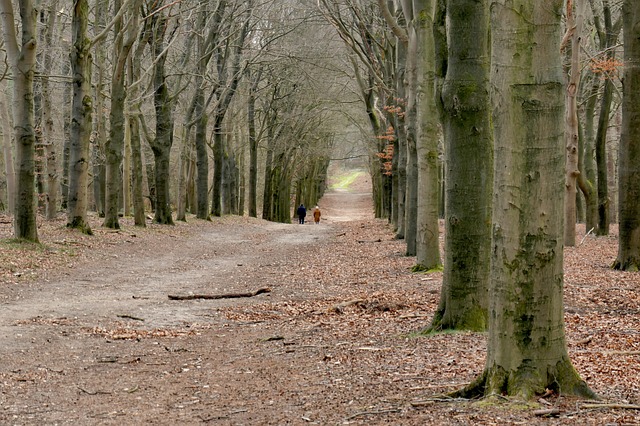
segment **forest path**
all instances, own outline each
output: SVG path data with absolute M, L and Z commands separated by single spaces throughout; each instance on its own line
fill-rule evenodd
M 282 267 L 298 268 L 290 253 L 304 251 L 308 245 L 318 241 L 325 241 L 335 233 L 335 222 L 373 220 L 370 179 L 365 172 L 344 172 L 339 176 L 355 176 L 355 180 L 343 187 L 328 191 L 321 201 L 323 215 L 320 225 L 314 225 L 311 219 L 303 225 L 281 224 L 246 218 L 238 225 L 230 224 L 235 218 L 223 218 L 218 224 L 203 223 L 193 236 L 170 235 L 163 242 L 157 241 L 147 244 L 139 244 L 135 241 L 136 235 L 131 233 L 123 245 L 110 246 L 92 261 L 66 269 L 62 268 L 44 281 L 36 281 L 13 291 L 12 300 L 0 304 L 0 353 L 31 347 L 39 332 L 38 327 L 25 327 L 30 322 L 73 323 L 90 327 L 99 327 L 119 318 L 138 318 L 146 328 L 158 328 L 202 321 L 203 317 L 211 317 L 211 307 L 234 306 L 254 303 L 265 298 L 247 299 L 228 299 L 182 303 L 168 300 L 168 295 L 221 294 L 249 292 L 270 284 Z M 284 297 L 304 298 L 308 292 L 298 288 L 267 296 L 273 299 Z
M 410 274 L 415 258 L 404 256 L 404 242 L 396 240 L 386 221 L 373 218 L 368 175 L 335 173 L 336 184 L 319 203 L 324 215 L 320 225 L 276 224 L 253 218 L 228 217 L 136 229 L 126 217 L 120 231 L 102 229 L 98 217 L 90 217 L 95 236 L 85 236 L 66 229 L 64 219 L 40 224 L 39 233 L 43 246 L 14 245 L 4 239 L 0 248 L 0 424 L 23 425 L 278 425 L 356 425 L 527 424 L 562 426 L 578 424 L 637 424 L 636 411 L 581 409 L 569 396 L 551 397 L 550 402 L 564 414 L 556 418 L 537 417 L 532 409 L 444 401 L 436 397 L 472 382 L 482 370 L 487 347 L 485 333 L 447 333 L 419 338 L 415 332 L 427 326 L 437 307 L 442 274 Z M 582 246 L 566 251 L 566 320 L 570 354 L 574 365 L 593 389 L 607 401 L 640 404 L 638 285 L 638 274 L 611 271 L 605 260 L 615 255 L 616 238 L 587 238 Z M 267 286 L 273 291 L 248 298 L 213 300 L 169 300 L 168 295 L 209 294 L 249 292 Z M 0 216 L 0 240 L 11 236 L 10 220 Z

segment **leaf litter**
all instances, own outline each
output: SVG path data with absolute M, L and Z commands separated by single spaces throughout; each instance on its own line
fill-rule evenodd
M 584 401 L 559 394 L 542 395 L 537 404 L 491 404 L 447 399 L 446 393 L 466 385 L 483 370 L 487 336 L 483 333 L 460 332 L 421 336 L 437 306 L 443 273 L 411 274 L 414 258 L 404 256 L 403 242 L 395 239 L 386 222 L 368 217 L 369 203 L 351 199 L 364 213 L 356 220 L 330 220 L 345 201 L 325 197 L 321 204 L 326 221 L 318 225 L 280 225 L 249 218 L 226 217 L 207 222 L 194 220 L 171 227 L 134 228 L 126 217 L 121 231 L 101 230 L 99 218 L 91 216 L 94 238 L 67 230 L 62 220 L 40 223 L 41 245 L 24 246 L 8 242 L 11 230 L 0 221 L 2 243 L 0 276 L 1 304 L 0 422 L 15 424 L 217 424 L 228 425 L 339 424 L 547 424 L 640 425 L 640 411 L 632 408 L 640 404 L 640 279 L 637 274 L 614 271 L 608 267 L 616 256 L 616 227 L 609 238 L 585 237 L 579 246 L 565 249 L 565 319 L 569 354 L 576 369 L 602 400 L 594 409 Z M 268 285 L 273 292 L 241 300 L 169 301 L 169 293 L 223 293 L 254 290 Z M 539 408 L 556 410 L 547 417 L 535 414 Z M 578 226 L 578 242 L 584 237 L 584 226 Z

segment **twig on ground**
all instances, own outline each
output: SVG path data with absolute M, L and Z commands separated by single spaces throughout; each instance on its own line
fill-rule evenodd
M 583 244 L 583 243 L 587 237 L 595 228 L 593 226 L 585 235 L 582 239 L 579 245 L 579 246 Z
M 557 408 L 550 408 L 548 409 L 542 409 L 533 411 L 533 414 L 538 417 L 550 417 L 559 416 L 561 411 Z
M 391 408 L 393 409 L 380 410 L 368 411 L 364 411 L 356 413 L 346 418 L 345 421 L 348 421 L 353 419 L 357 417 L 369 415 L 375 415 L 400 412 L 400 409 L 396 408 Z
M 126 314 L 118 314 L 117 317 L 121 318 L 134 320 L 139 321 L 146 321 L 142 318 L 137 317 Z
M 107 394 L 111 394 L 111 392 L 103 391 L 89 391 L 79 386 L 77 386 L 79 390 L 89 395 Z
M 621 409 L 636 410 L 640 410 L 640 405 L 625 404 L 613 403 L 583 403 L 580 407 L 589 409 L 600 408 L 604 408 Z
M 201 294 L 189 295 L 168 295 L 169 300 L 183 300 L 206 299 L 210 300 L 213 299 L 238 298 L 244 298 L 253 297 L 265 293 L 270 293 L 272 289 L 265 287 L 252 292 L 244 293 L 234 293 L 214 295 Z

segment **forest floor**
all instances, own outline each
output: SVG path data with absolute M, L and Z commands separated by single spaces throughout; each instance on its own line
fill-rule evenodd
M 205 424 L 226 425 L 508 425 L 640 425 L 640 275 L 611 271 L 617 245 L 615 228 L 610 237 L 584 237 L 584 227 L 579 228 L 578 247 L 565 249 L 565 283 L 566 329 L 570 356 L 578 372 L 601 398 L 596 404 L 555 393 L 530 403 L 451 400 L 444 395 L 469 383 L 483 370 L 487 334 L 467 332 L 422 336 L 417 333 L 429 323 L 438 302 L 442 273 L 414 274 L 409 271 L 416 258 L 404 256 L 404 242 L 396 240 L 385 221 L 373 219 L 368 177 L 363 173 L 351 184 L 343 177 L 320 202 L 324 217 L 320 225 L 277 224 L 245 217 L 222 217 L 209 222 L 194 219 L 171 226 L 134 227 L 127 217 L 118 231 L 101 228 L 99 218 L 91 217 L 94 237 L 67 230 L 63 219 L 39 224 L 40 246 L 11 243 L 11 221 L 0 216 L 0 425 L 137 425 L 142 424 L 175 425 Z M 268 287 L 271 291 L 245 298 L 173 300 L 168 296 L 220 295 L 251 292 Z M 536 416 L 536 410 L 558 408 L 555 417 Z

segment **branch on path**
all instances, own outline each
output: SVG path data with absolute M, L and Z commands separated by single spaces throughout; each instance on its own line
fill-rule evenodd
M 397 413 L 401 411 L 400 409 L 396 408 L 392 408 L 390 409 L 380 410 L 368 411 L 364 411 L 356 413 L 346 418 L 345 421 L 348 421 L 361 416 L 377 415 L 384 414 L 393 413 Z
M 581 408 L 587 408 L 591 409 L 600 408 L 625 409 L 632 410 L 640 410 L 640 405 L 623 404 L 615 403 L 586 403 L 581 405 Z
M 265 293 L 270 293 L 272 289 L 265 287 L 252 292 L 244 293 L 212 294 L 214 295 L 201 294 L 189 295 L 168 295 L 169 300 L 185 300 L 206 299 L 210 300 L 215 299 L 238 298 L 242 298 L 253 297 Z
M 381 238 L 376 240 L 357 240 L 357 243 L 375 243 L 382 242 Z

